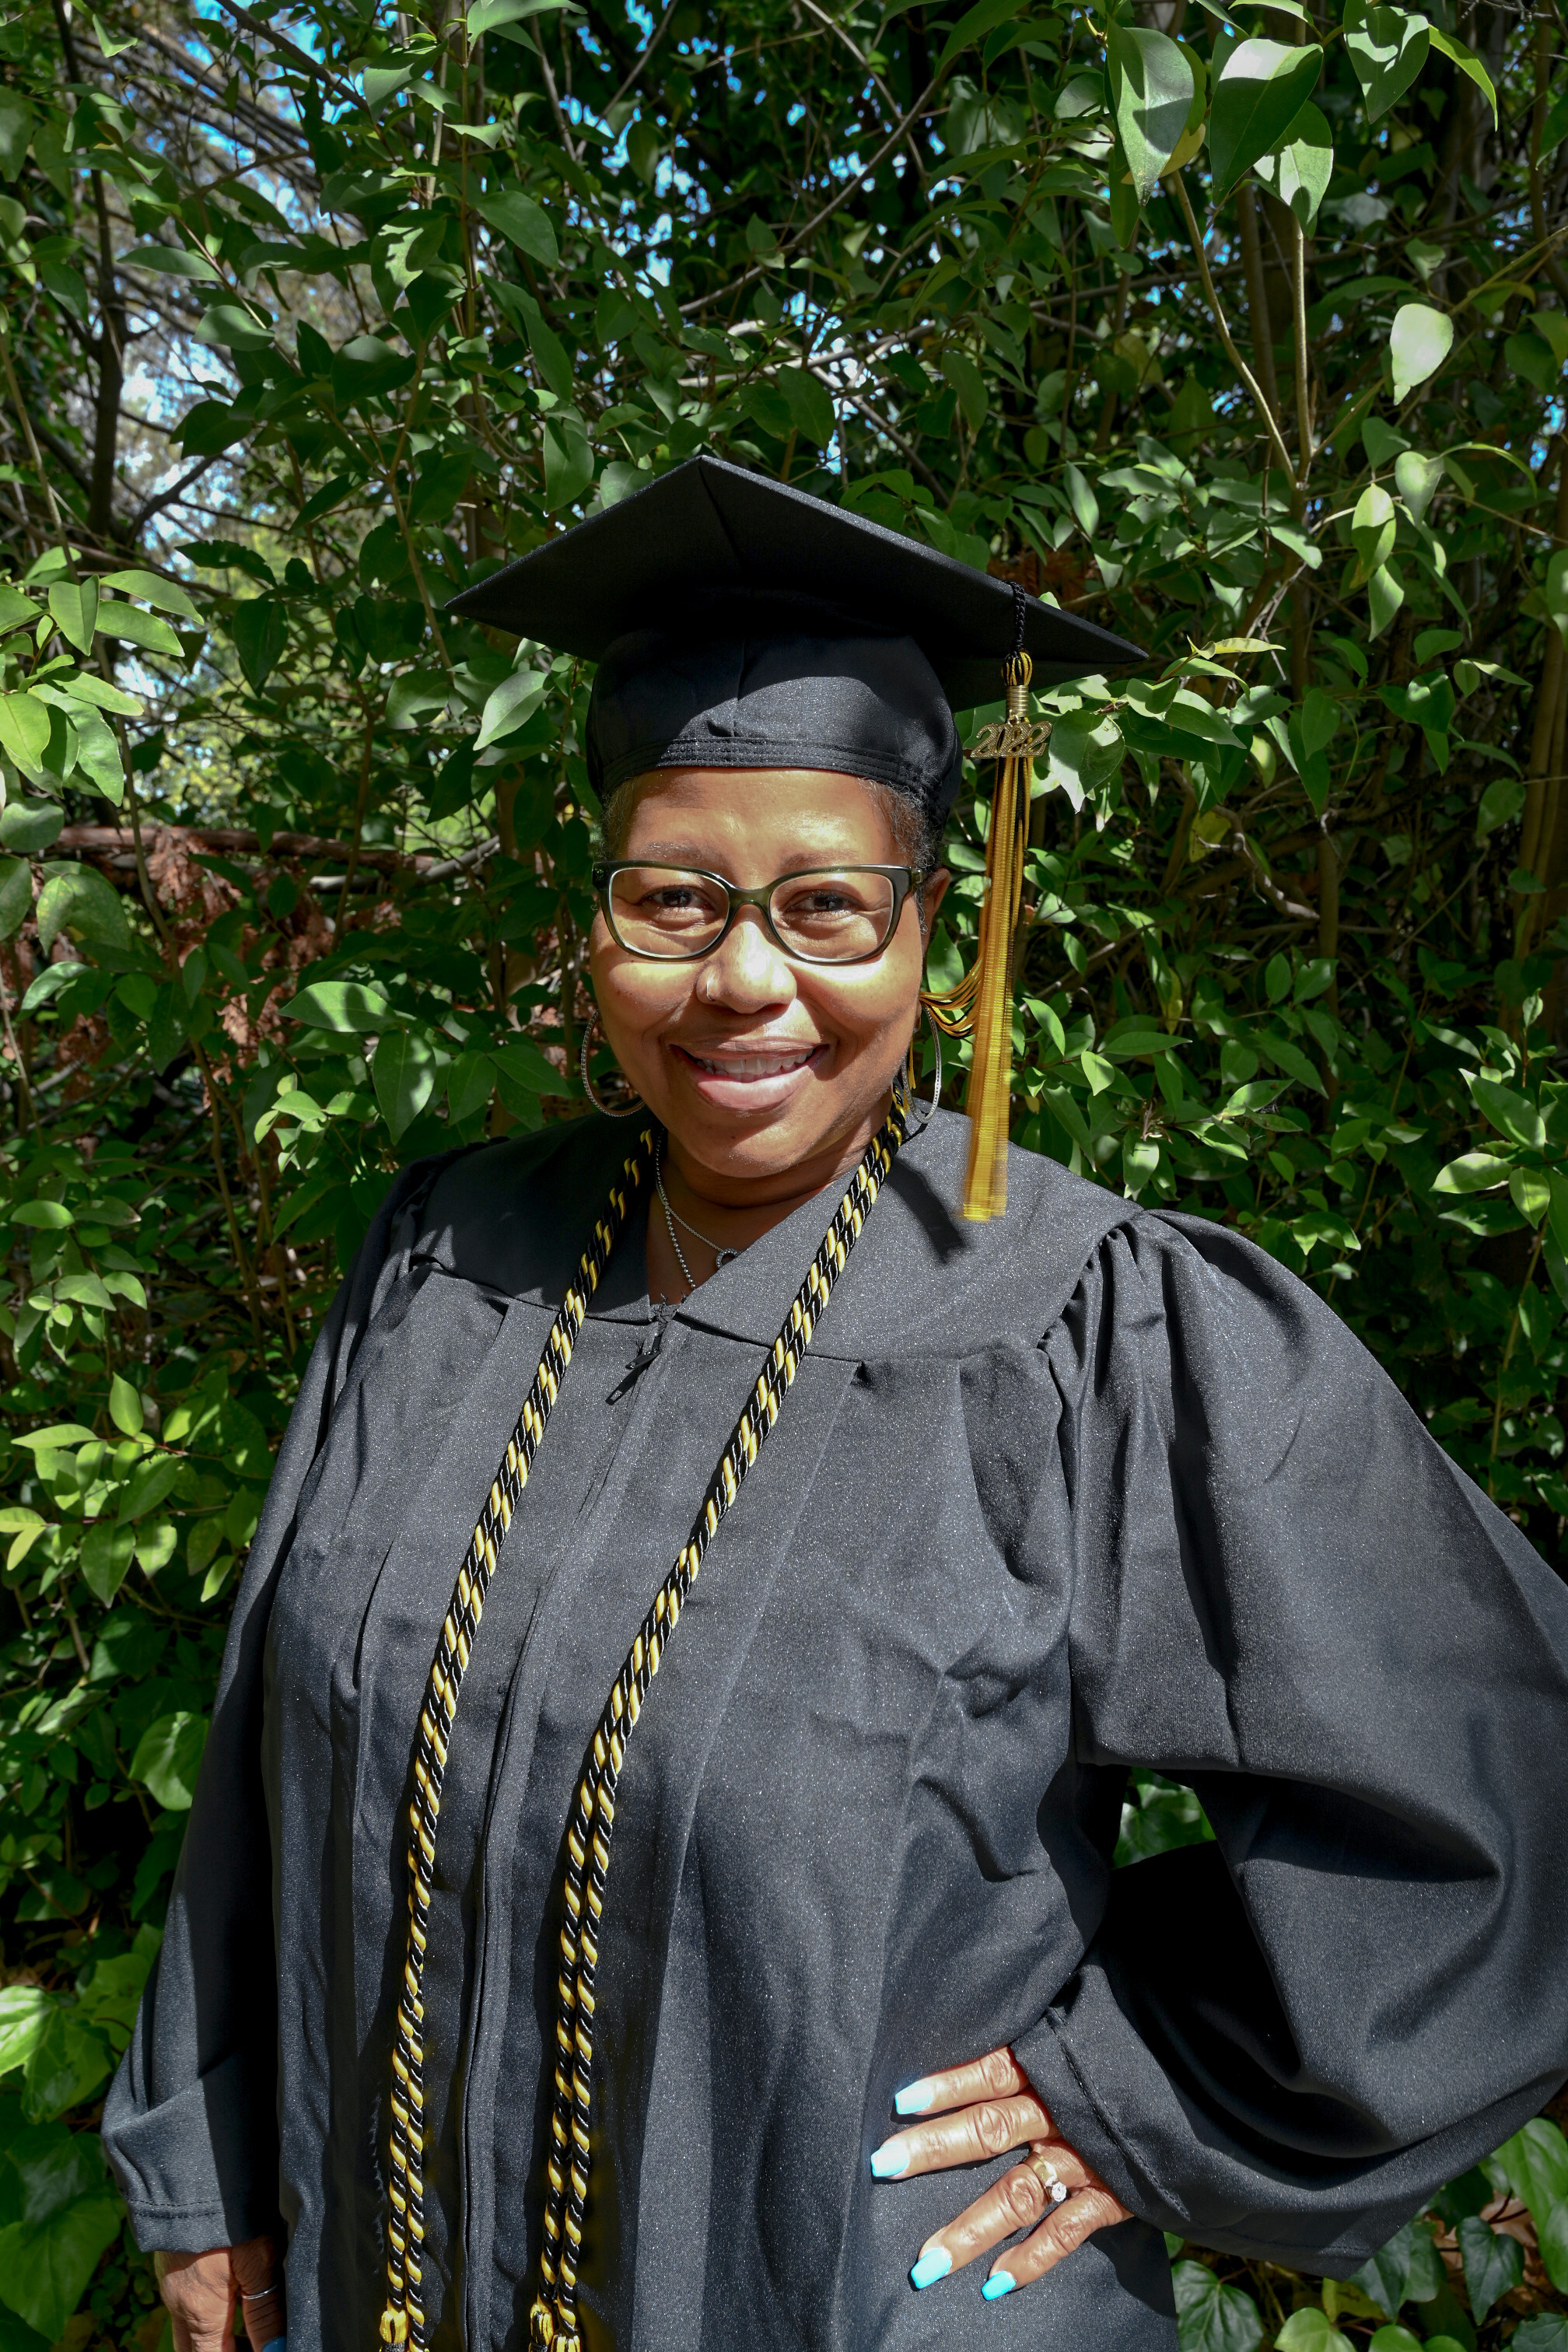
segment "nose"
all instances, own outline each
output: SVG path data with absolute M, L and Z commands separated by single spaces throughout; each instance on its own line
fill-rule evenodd
M 756 908 L 743 908 L 727 937 L 704 962 L 697 985 L 698 998 L 703 1003 L 750 1014 L 792 1000 L 796 992 L 795 976 L 787 959 L 770 939 Z

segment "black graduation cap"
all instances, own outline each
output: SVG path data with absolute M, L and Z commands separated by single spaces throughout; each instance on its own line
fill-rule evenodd
M 591 781 L 603 798 L 633 775 L 669 766 L 815 767 L 876 777 L 943 814 L 957 790 L 962 759 L 951 712 L 1002 698 L 1002 663 L 1020 651 L 1029 656 L 1037 687 L 1143 659 L 1130 642 L 869 520 L 721 459 L 701 455 L 533 551 L 456 599 L 447 610 L 600 663 L 585 743 Z

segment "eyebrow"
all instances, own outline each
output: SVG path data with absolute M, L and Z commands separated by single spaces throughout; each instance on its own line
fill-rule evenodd
M 621 861 L 637 864 L 674 864 L 707 871 L 717 870 L 704 863 L 710 852 L 689 843 L 651 843 Z M 816 851 L 795 855 L 773 878 L 781 878 L 795 872 L 837 868 L 879 862 L 853 856 Z

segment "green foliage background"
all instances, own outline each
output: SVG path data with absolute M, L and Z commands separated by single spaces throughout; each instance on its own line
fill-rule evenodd
M 1113 1186 L 1234 1223 L 1334 1299 L 1457 1457 L 1556 1561 L 1568 1507 L 1559 1405 L 1568 1282 L 1565 719 L 1568 91 L 1555 1 L 1430 0 L 1431 14 L 1341 0 L 1122 0 L 1110 19 L 1048 0 L 584 0 L 240 6 L 236 0 L 16 0 L 0 28 L 0 1197 L 6 1450 L 0 1456 L 0 2352 L 158 2345 L 163 2323 L 104 2175 L 94 2125 L 156 1937 L 237 1573 L 311 1332 L 393 1171 L 416 1154 L 574 1112 L 594 809 L 577 744 L 587 685 L 575 664 L 441 618 L 443 601 L 478 573 L 702 447 L 763 468 L 1108 622 L 1151 649 L 1142 676 L 1058 693 L 1034 820 L 1017 1027 L 1020 1139 Z M 1568 2352 L 1568 2143 L 1547 2117 L 1444 2195 L 1346 2289 L 1173 2248 L 1185 2352 L 1494 2347 Z M 977 908 L 988 784 L 978 773 L 955 825 L 956 887 L 931 978 L 956 976 Z M 1121 1859 L 1205 1832 L 1191 1794 L 1139 1775 Z

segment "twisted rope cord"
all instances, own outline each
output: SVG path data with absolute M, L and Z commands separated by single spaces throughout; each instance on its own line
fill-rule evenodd
M 900 1089 L 887 1121 L 866 1149 L 721 1457 L 689 1538 L 660 1586 L 610 1693 L 591 1747 L 567 1830 L 554 2080 L 541 2289 L 531 2309 L 531 2345 L 560 2352 L 582 2352 L 575 2296 L 591 2156 L 589 2132 L 598 1940 L 615 1821 L 615 1799 L 625 1749 L 709 1545 L 774 1424 L 824 1309 L 908 1131 L 906 1095 Z
M 541 1360 L 461 1566 L 441 1630 L 421 1712 L 415 1752 L 408 1853 L 409 1926 L 392 2060 L 387 2285 L 379 2334 L 383 2344 L 426 2343 L 426 2318 L 420 2298 L 424 2227 L 425 2126 L 422 1992 L 437 1827 L 448 1748 L 459 1695 L 499 1555 L 526 1483 L 593 1295 L 648 1172 L 654 1139 L 652 1128 L 643 1130 L 616 1181 L 545 1343 Z

